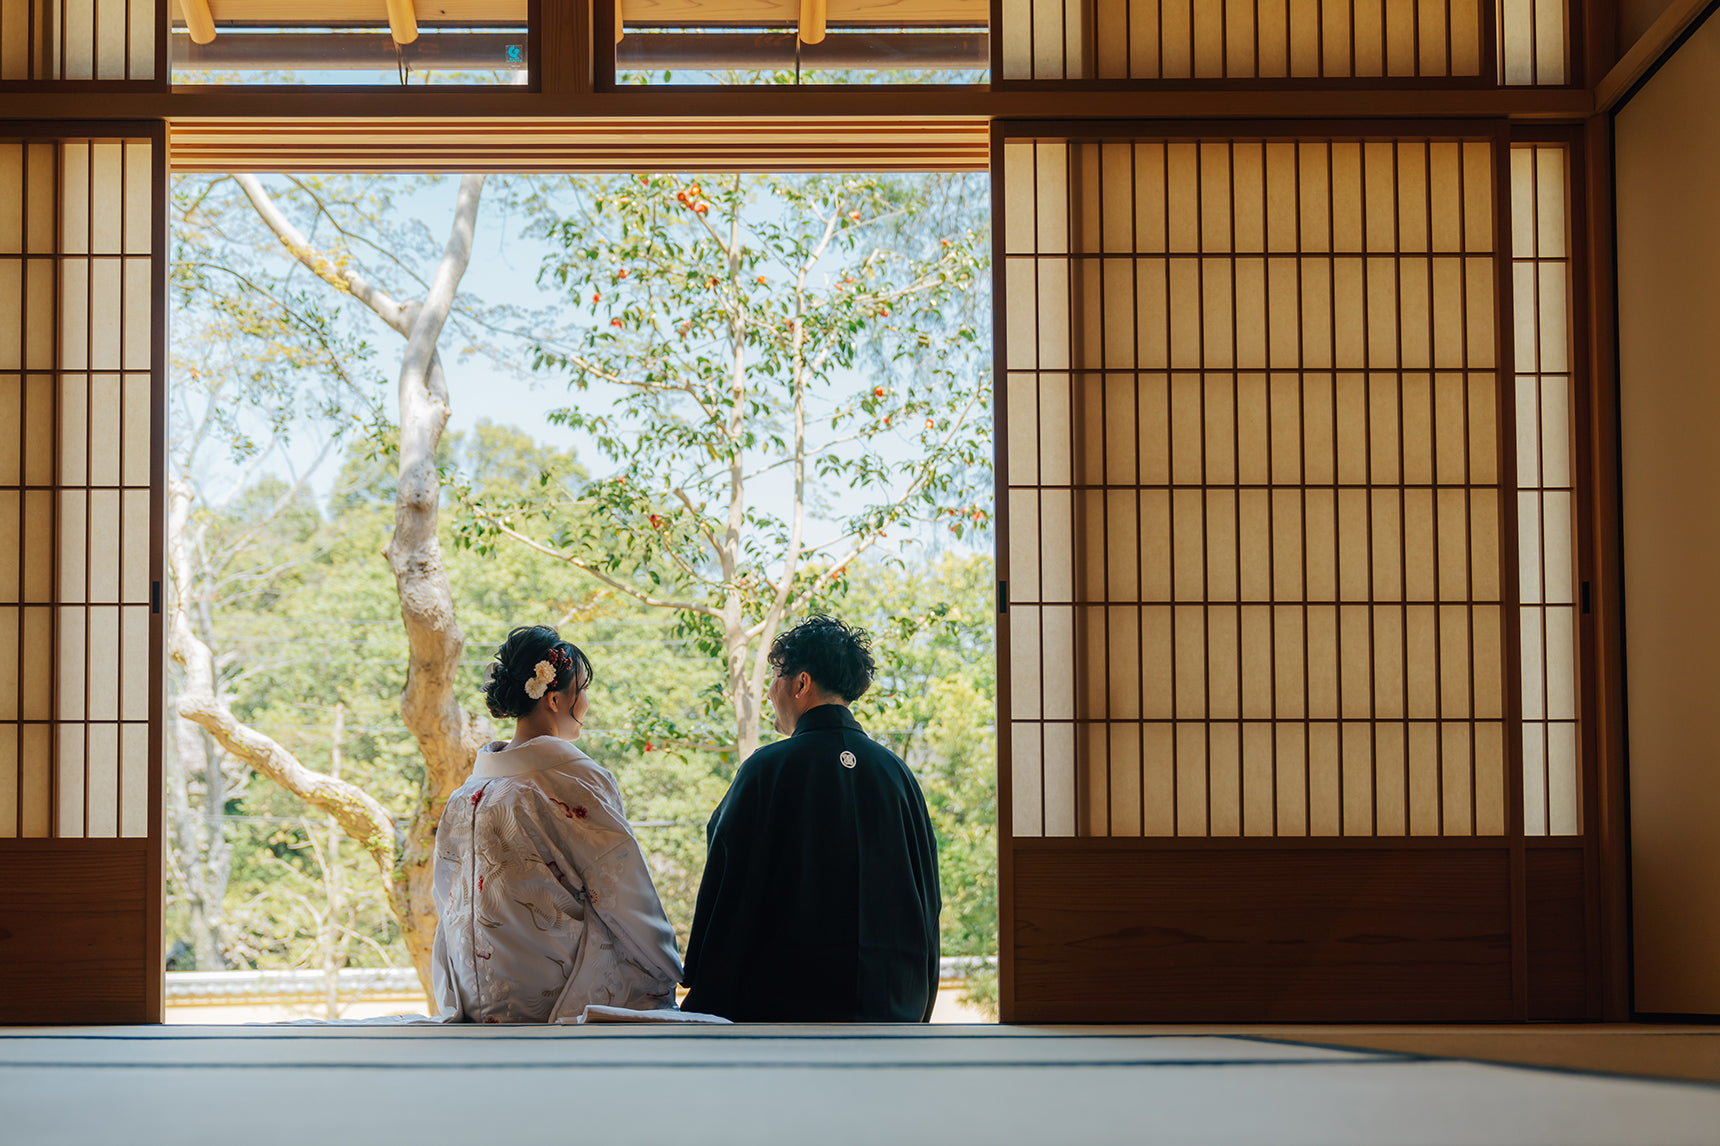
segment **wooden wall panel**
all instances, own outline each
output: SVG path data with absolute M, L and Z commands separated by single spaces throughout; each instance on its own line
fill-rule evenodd
M 1525 853 L 1527 916 L 1525 938 L 1529 970 L 1528 1005 L 1531 1020 L 1583 1020 L 1594 1014 L 1589 970 L 1587 896 L 1585 886 L 1585 851 L 1579 847 L 1529 847 Z
M 136 1023 L 160 1021 L 159 1003 L 152 1014 L 149 1000 L 160 992 L 161 966 L 148 956 L 158 954 L 158 944 L 146 942 L 151 920 L 149 898 L 162 893 L 152 854 L 157 845 L 145 840 L 106 840 L 6 841 L 0 844 L 0 968 L 6 985 L 0 992 L 0 1024 L 57 1023 Z
M 1509 851 L 1505 846 L 1452 848 L 1211 848 L 1101 847 L 1085 840 L 1040 843 L 1015 850 L 1014 934 L 1017 1022 L 1354 1021 L 1485 1021 L 1513 1018 Z

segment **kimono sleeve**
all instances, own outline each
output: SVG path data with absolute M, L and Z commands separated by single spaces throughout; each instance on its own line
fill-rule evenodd
M 529 811 L 540 833 L 572 863 L 571 890 L 585 899 L 588 910 L 594 910 L 621 942 L 629 959 L 658 977 L 679 982 L 683 973 L 673 930 L 669 924 L 642 853 L 623 812 L 620 792 L 612 776 L 600 768 L 593 766 L 559 770 L 545 778 L 540 790 L 545 798 Z

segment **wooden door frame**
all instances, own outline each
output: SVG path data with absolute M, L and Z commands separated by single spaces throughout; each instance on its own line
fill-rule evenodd
M 994 166 L 1004 138 L 1084 141 L 1108 138 L 1418 138 L 1449 136 L 1492 139 L 1494 158 L 1495 376 L 1496 380 L 1505 694 L 1504 728 L 1508 818 L 1505 837 L 1094 837 L 1078 826 L 1074 837 L 1014 837 L 1010 723 L 1008 517 L 1001 509 L 996 516 L 999 588 L 998 683 L 999 801 L 999 939 L 1001 1011 L 1004 1021 L 1051 1021 L 1043 1005 L 1021 1004 L 1017 990 L 1015 894 L 1021 893 L 1020 856 L 1044 856 L 1055 865 L 1103 854 L 1115 865 L 1130 856 L 1171 858 L 1183 853 L 1275 851 L 1318 858 L 1347 852 L 1506 851 L 1509 855 L 1511 1005 L 1498 1011 L 1424 1009 L 1426 1019 L 1525 1020 L 1532 1017 L 1529 963 L 1540 924 L 1530 918 L 1529 880 L 1556 879 L 1556 853 L 1577 851 L 1582 903 L 1578 916 L 1585 1018 L 1624 1018 L 1618 987 L 1623 973 L 1613 935 L 1621 920 L 1607 905 L 1616 895 L 1615 855 L 1603 823 L 1618 811 L 1600 797 L 1620 759 L 1606 750 L 1595 706 L 1611 673 L 1595 661 L 1594 616 L 1581 614 L 1579 702 L 1583 831 L 1581 837 L 1526 837 L 1523 832 L 1521 687 L 1517 635 L 1516 493 L 1510 460 L 1515 451 L 1510 159 L 1511 143 L 1557 142 L 1570 148 L 1568 193 L 1571 215 L 1570 307 L 1588 311 L 1593 295 L 1587 272 L 1589 215 L 1584 208 L 1589 165 L 1580 128 L 1517 128 L 1501 120 L 1446 122 L 1419 119 L 1392 123 L 1322 119 L 1301 123 L 1280 120 L 1245 122 L 993 122 L 993 220 L 1004 218 L 1004 188 Z M 1586 521 L 1595 504 L 1594 477 L 1588 455 L 1591 386 L 1586 346 L 1573 347 L 1574 478 L 1577 520 L 1573 543 L 1585 600 L 1596 561 L 1595 532 Z M 994 347 L 994 464 L 1000 508 L 1008 495 L 1007 349 L 1000 335 Z M 1167 1021 L 1269 1021 L 1308 1017 L 1293 1012 L 1214 1010 L 1153 1016 L 1119 1013 L 1106 1003 L 1069 1017 L 1084 1021 L 1162 1017 Z M 1003 228 L 993 225 L 994 327 L 1003 331 L 1008 307 Z M 1363 1009 L 1347 1016 L 1354 1021 L 1388 1021 L 1403 1015 Z M 1071 359 L 1071 378 L 1083 369 Z M 1078 689 L 1076 727 L 1082 726 Z M 1065 871 L 1060 886 L 1075 882 Z M 1103 867 L 1086 878 L 1103 879 Z
M 25 958 L 7 960 L 10 989 L 0 996 L 0 1022 L 161 1022 L 165 986 L 162 974 L 165 839 L 163 818 L 164 636 L 161 602 L 165 541 L 167 321 L 161 312 L 151 331 L 149 580 L 152 584 L 148 653 L 150 667 L 147 781 L 147 836 L 105 838 L 61 837 L 58 813 L 58 742 L 51 732 L 61 723 L 56 712 L 49 717 L 49 836 L 0 838 L 0 862 L 7 876 L 0 884 L 0 938 L 26 941 Z M 168 155 L 166 123 L 129 120 L 8 122 L 0 126 L 0 135 L 26 141 L 147 139 L 151 144 L 151 183 L 156 209 L 152 223 L 150 289 L 155 299 L 165 303 L 168 265 Z M 53 553 L 53 656 L 59 657 L 60 555 L 56 544 Z M 62 483 L 58 452 L 61 414 L 56 410 L 53 483 L 57 539 L 59 493 L 86 488 Z M 57 386 L 62 375 L 59 334 L 56 330 L 54 366 L 49 370 Z M 81 889 L 73 901 L 49 893 L 67 886 Z M 78 977 L 69 994 L 67 980 L 74 971 Z
M 61 129 L 149 134 L 156 139 L 157 180 L 173 171 L 176 133 L 204 170 L 216 160 L 231 169 L 267 170 L 307 162 L 337 137 L 358 130 L 371 140 L 347 151 L 347 170 L 405 170 L 387 136 L 409 130 L 439 170 L 676 169 L 686 166 L 684 146 L 652 131 L 702 137 L 707 167 L 775 169 L 792 160 L 818 171 L 879 164 L 893 153 L 901 167 L 985 168 L 985 138 L 1003 121 L 1179 119 L 1204 122 L 1262 120 L 1360 121 L 1376 132 L 1382 120 L 1399 119 L 1424 132 L 1433 120 L 1489 118 L 1582 134 L 1586 274 L 1574 294 L 1588 327 L 1587 476 L 1593 483 L 1581 553 L 1594 575 L 1593 655 L 1585 664 L 1584 689 L 1593 699 L 1593 798 L 1584 805 L 1595 822 L 1599 908 L 1590 927 L 1599 931 L 1604 1017 L 1630 1017 L 1627 825 L 1624 809 L 1616 432 L 1610 206 L 1610 125 L 1604 112 L 1707 6 L 1707 0 L 1677 0 L 1623 60 L 1613 61 L 1614 0 L 1574 0 L 1570 86 L 1552 88 L 1351 82 L 1244 85 L 1027 83 L 911 91 L 832 89 L 687 91 L 670 88 L 599 91 L 595 59 L 606 49 L 593 30 L 593 0 L 542 0 L 534 41 L 535 90 L 378 89 L 362 91 L 171 88 L 166 59 L 167 0 L 163 0 L 157 81 L 0 84 L 0 115 L 14 134 Z M 144 927 L 160 951 L 162 836 L 159 772 L 164 713 L 151 727 L 151 841 L 140 850 L 156 892 Z M 153 549 L 160 549 L 166 407 L 164 378 L 151 416 L 158 466 L 152 503 Z M 566 137 L 568 130 L 600 122 L 642 138 L 634 146 L 606 151 Z M 45 853 L 76 864 L 72 851 L 111 847 L 116 854 L 139 850 L 140 841 L 38 841 Z M 165 297 L 166 211 L 157 220 L 156 290 Z M 162 984 L 159 974 L 148 977 L 145 1011 L 159 1021 Z M 1012 876 L 1000 818 L 1000 881 Z M 157 323 L 157 370 L 163 370 L 166 322 Z M 151 620 L 155 662 L 160 663 L 160 617 Z M 925 140 L 940 129 L 949 135 L 935 155 Z M 755 129 L 776 131 L 776 145 L 760 147 Z M 20 841 L 0 841 L 0 858 L 15 854 Z M 703 119 L 681 115 L 695 95 Z M 159 671 L 150 703 L 160 713 Z

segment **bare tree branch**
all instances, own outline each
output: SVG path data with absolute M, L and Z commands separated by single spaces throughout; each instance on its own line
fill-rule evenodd
M 179 715 L 205 729 L 228 753 L 335 819 L 345 833 L 363 846 L 385 874 L 394 861 L 396 839 L 392 820 L 378 802 L 356 786 L 307 768 L 278 742 L 238 721 L 218 690 L 214 656 L 208 645 L 194 635 L 185 608 L 188 572 L 181 539 L 192 496 L 186 484 L 175 481 L 171 494 L 169 538 L 171 587 L 168 620 L 170 656 L 185 669 L 178 705 Z
M 721 613 L 710 607 L 690 602 L 669 601 L 656 598 L 612 577 L 578 556 L 554 549 L 487 515 L 487 519 L 498 532 L 541 554 L 557 559 L 582 570 L 612 589 L 650 606 L 698 613 L 715 617 Z

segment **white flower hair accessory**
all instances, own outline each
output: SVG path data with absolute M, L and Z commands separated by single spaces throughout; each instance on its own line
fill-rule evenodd
M 542 660 L 535 665 L 532 679 L 526 682 L 524 690 L 530 699 L 537 700 L 542 698 L 557 675 L 557 667 L 549 660 Z

